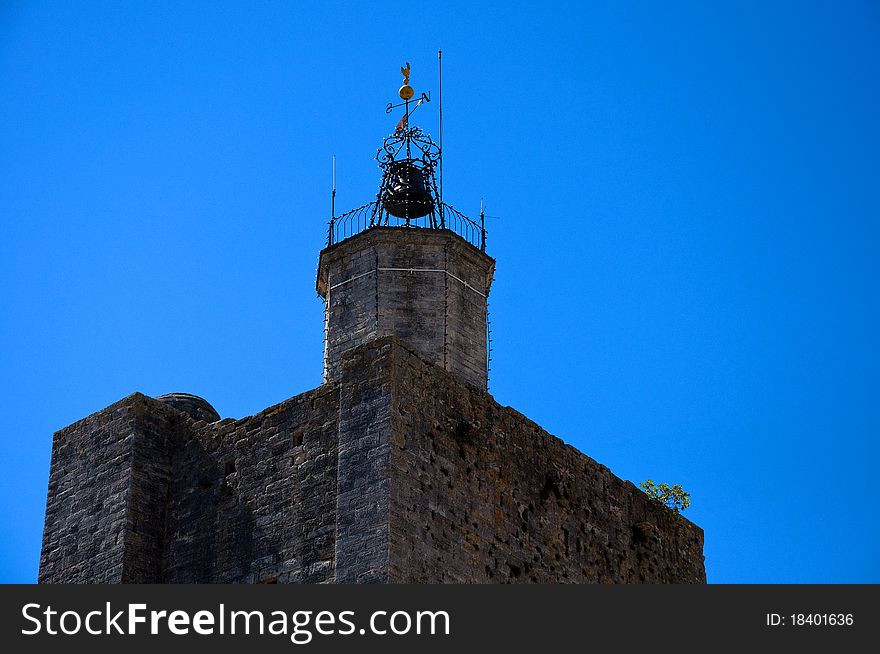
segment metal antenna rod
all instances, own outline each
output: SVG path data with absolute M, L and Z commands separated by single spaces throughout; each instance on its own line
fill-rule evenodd
M 442 50 L 438 49 L 438 86 L 439 118 L 439 190 L 441 227 L 445 227 L 443 200 L 443 126 L 442 81 Z
M 331 203 L 331 216 L 328 225 L 327 248 L 334 244 L 335 218 L 335 207 L 336 185 L 336 156 L 332 154 L 332 180 Z
M 481 198 L 480 207 L 480 224 L 481 236 L 480 240 L 481 244 L 481 250 L 485 252 L 486 246 L 486 239 L 485 216 L 485 205 L 484 200 L 485 199 Z
M 332 155 L 332 182 L 331 205 L 331 217 L 335 219 L 335 207 L 336 185 L 336 155 Z

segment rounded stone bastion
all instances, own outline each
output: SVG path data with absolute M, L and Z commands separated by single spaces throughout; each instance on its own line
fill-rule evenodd
M 186 393 L 168 393 L 156 397 L 155 399 L 187 414 L 195 420 L 202 420 L 209 423 L 220 420 L 220 416 L 210 403 L 198 396 Z

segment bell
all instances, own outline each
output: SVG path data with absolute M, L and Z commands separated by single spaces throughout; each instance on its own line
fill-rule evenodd
M 434 206 L 434 201 L 426 184 L 423 170 L 414 163 L 412 159 L 405 159 L 391 163 L 388 179 L 382 198 L 382 202 L 388 213 L 394 216 L 408 220 L 424 216 L 430 214 Z

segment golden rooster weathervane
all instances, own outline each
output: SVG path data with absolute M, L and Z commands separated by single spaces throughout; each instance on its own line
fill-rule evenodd
M 411 106 L 411 101 L 414 97 L 415 93 L 413 88 L 409 85 L 409 81 L 411 74 L 411 67 L 408 61 L 405 66 L 400 67 L 400 71 L 403 76 L 403 84 L 398 91 L 398 95 L 405 102 L 398 104 L 388 103 L 386 107 L 386 113 L 391 113 L 392 110 L 398 107 L 404 107 L 404 114 L 397 124 L 395 130 L 394 135 L 401 135 L 409 126 L 409 116 L 424 102 L 430 102 L 430 93 L 422 93 L 415 105 Z
M 411 112 L 409 104 L 416 94 L 413 89 L 409 84 L 411 73 L 411 67 L 408 61 L 405 66 L 400 67 L 400 71 L 403 75 L 403 84 L 398 91 L 398 95 L 404 102 L 397 104 L 390 102 L 386 105 L 386 113 L 391 113 L 395 108 L 402 107 L 406 107 L 405 114 L 407 117 Z M 423 103 L 430 102 L 430 93 L 422 92 L 412 111 Z
M 409 80 L 411 72 L 410 62 L 406 62 L 406 66 L 400 68 L 404 78 L 403 81 L 403 85 L 399 90 L 399 97 L 406 101 L 410 100 L 414 95 L 414 90 L 409 85 Z

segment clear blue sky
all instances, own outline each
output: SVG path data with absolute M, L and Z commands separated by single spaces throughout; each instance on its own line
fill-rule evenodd
M 489 252 L 499 261 L 491 299 L 493 336 L 492 393 L 625 478 L 682 483 L 694 498 L 687 516 L 705 529 L 708 579 L 713 582 L 880 582 L 880 512 L 877 507 L 880 235 L 880 6 L 875 2 L 478 3 L 450 1 L 426 3 L 222 2 L 4 2 L 0 8 L 0 409 L 3 445 L 0 581 L 36 580 L 52 432 L 131 393 L 193 392 L 209 399 L 224 417 L 243 417 L 321 383 L 322 311 L 313 280 L 329 214 L 330 155 L 337 154 L 341 211 L 374 198 L 378 177 L 374 152 L 396 121 L 383 113 L 400 83 L 399 66 L 412 61 L 414 88 L 436 92 L 436 50 L 444 49 L 445 199 L 472 216 L 485 196 L 490 220 Z M 436 134 L 436 102 L 420 110 L 423 127 Z

